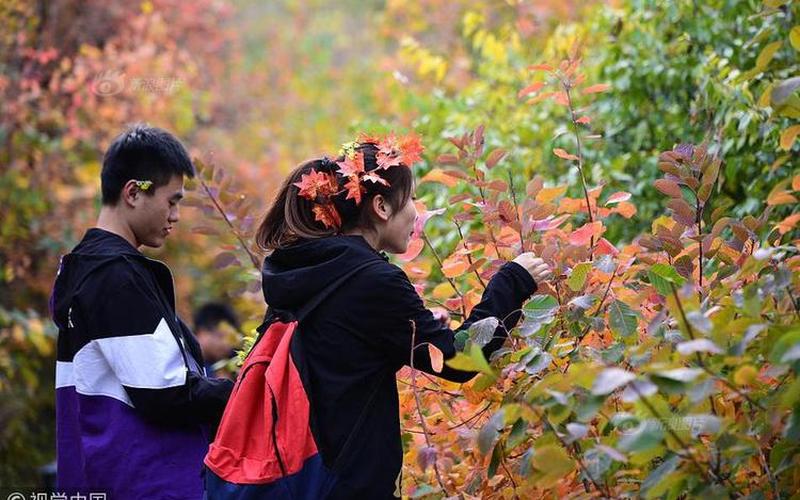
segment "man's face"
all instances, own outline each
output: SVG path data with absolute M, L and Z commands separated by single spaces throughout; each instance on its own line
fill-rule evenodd
M 230 340 L 233 329 L 226 323 L 219 323 L 215 328 L 200 328 L 196 330 L 195 334 L 201 346 L 203 357 L 207 362 L 214 363 L 222 359 L 229 358 L 233 345 Z
M 155 191 L 151 195 L 144 192 L 139 193 L 134 202 L 134 208 L 131 219 L 131 227 L 138 244 L 156 248 L 162 246 L 166 238 L 170 233 L 179 219 L 178 205 L 183 197 L 183 176 L 177 175 L 172 177 L 169 183 L 158 188 L 152 187 Z

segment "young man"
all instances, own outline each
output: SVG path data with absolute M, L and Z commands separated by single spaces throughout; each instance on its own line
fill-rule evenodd
M 235 355 L 234 344 L 235 332 L 239 331 L 239 321 L 231 307 L 223 303 L 209 302 L 200 307 L 194 314 L 194 332 L 202 350 L 204 361 L 204 367 L 206 375 L 228 378 L 233 378 L 232 374 L 225 369 L 226 362 Z
M 138 124 L 116 138 L 106 152 L 101 173 L 102 205 L 96 228 L 89 229 L 79 244 L 62 259 L 51 299 L 52 316 L 59 329 L 56 377 L 58 490 L 107 493 L 112 499 L 200 499 L 203 495 L 201 469 L 211 431 L 220 419 L 232 387 L 232 381 L 204 377 L 200 347 L 189 329 L 176 314 L 172 274 L 166 265 L 140 254 L 139 247 L 160 247 L 179 219 L 178 204 L 183 196 L 183 179 L 194 175 L 194 168 L 183 145 L 167 131 Z

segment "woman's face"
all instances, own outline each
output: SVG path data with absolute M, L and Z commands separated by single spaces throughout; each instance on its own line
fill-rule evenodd
M 417 218 L 417 210 L 412 196 L 407 199 L 405 203 L 398 211 L 393 213 L 386 222 L 381 235 L 381 250 L 396 254 L 401 254 L 406 252 L 414 230 L 415 222 Z

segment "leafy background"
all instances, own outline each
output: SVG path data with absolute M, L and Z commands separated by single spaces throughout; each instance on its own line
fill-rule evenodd
M 0 485 L 38 485 L 38 467 L 54 459 L 54 328 L 48 319 L 47 299 L 59 257 L 78 241 L 98 211 L 99 170 L 103 150 L 124 125 L 141 120 L 175 131 L 197 156 L 202 175 L 192 183 L 177 235 L 153 255 L 168 262 L 175 273 L 182 315 L 210 298 L 230 301 L 244 319 L 245 343 L 263 311 L 251 231 L 286 172 L 304 158 L 333 153 L 359 131 L 417 131 L 428 149 L 418 169 L 418 194 L 428 219 L 408 255 L 398 259 L 430 306 L 449 310 L 454 324 L 474 305 L 498 264 L 525 249 L 535 251 L 551 261 L 560 278 L 536 292 L 506 348 L 488 361 L 481 352 L 491 320 L 459 335 L 462 353 L 447 362 L 483 372 L 474 381 L 459 387 L 404 368 L 399 377 L 405 458 L 402 493 L 414 497 L 646 496 L 675 498 L 684 495 L 791 497 L 799 482 L 800 409 L 797 225 L 800 21 L 798 2 L 741 0 L 472 2 L 427 0 L 274 2 L 203 0 L 189 4 L 172 0 L 132 2 L 10 0 L 0 7 L 0 211 Z

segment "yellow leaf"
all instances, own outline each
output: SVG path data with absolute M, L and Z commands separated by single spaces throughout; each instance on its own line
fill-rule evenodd
M 800 51 L 800 25 L 793 27 L 790 32 L 789 38 L 791 44 L 795 50 Z
M 758 107 L 765 108 L 770 106 L 771 102 L 771 95 L 774 85 L 772 82 L 766 88 L 759 99 L 757 103 Z
M 767 68 L 772 59 L 781 46 L 783 42 L 781 41 L 777 41 L 769 44 L 761 51 L 757 58 L 756 63 L 756 67 L 760 72 Z
M 449 282 L 445 282 L 438 285 L 433 289 L 432 294 L 433 298 L 439 300 L 445 300 L 453 296 L 455 292 L 453 288 Z
M 751 365 L 744 365 L 737 370 L 734 375 L 734 382 L 739 386 L 748 385 L 755 381 L 758 374 L 757 369 Z
M 555 186 L 557 187 L 545 188 L 541 189 L 538 193 L 536 197 L 536 201 L 543 203 L 547 203 L 552 201 L 565 193 L 567 189 L 567 186 Z
M 790 150 L 796 138 L 800 132 L 800 125 L 793 125 L 786 129 L 781 133 L 780 140 L 780 147 L 785 150 Z

